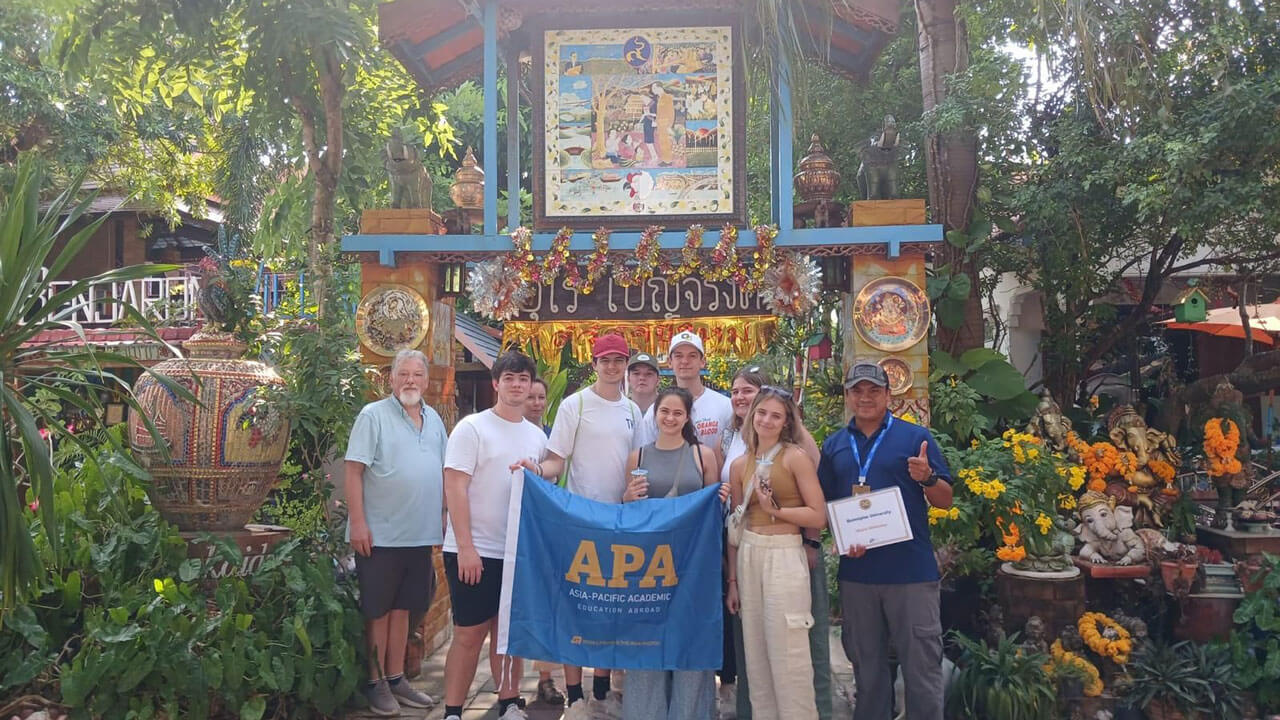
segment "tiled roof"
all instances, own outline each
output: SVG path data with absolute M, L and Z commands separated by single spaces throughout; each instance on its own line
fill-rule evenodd
M 476 359 L 490 369 L 502 349 L 500 335 L 496 335 L 494 331 L 466 315 L 459 313 L 455 317 L 454 335 L 456 340 L 469 350 Z

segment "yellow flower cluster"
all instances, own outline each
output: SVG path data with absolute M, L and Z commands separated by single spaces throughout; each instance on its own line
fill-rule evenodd
M 1122 666 L 1127 663 L 1132 649 L 1132 641 L 1129 632 L 1117 622 L 1100 612 L 1085 612 L 1078 621 L 1078 629 L 1083 640 L 1089 648 L 1100 656 L 1110 658 Z
M 1084 682 L 1083 694 L 1088 697 L 1098 697 L 1104 688 L 1098 669 L 1095 665 L 1079 655 L 1063 648 L 1060 640 L 1055 640 L 1051 646 L 1050 651 L 1054 662 L 1046 665 L 1044 669 L 1054 675 L 1054 666 L 1077 667 L 1088 679 Z
M 1213 477 L 1236 474 L 1242 472 L 1242 464 L 1236 456 L 1240 441 L 1240 430 L 1232 420 L 1220 418 L 1212 418 L 1205 424 L 1203 447 L 1208 463 L 1207 473 Z M 1226 428 L 1225 434 L 1223 430 L 1224 423 Z
M 936 525 L 939 520 L 947 519 L 954 520 L 958 519 L 960 515 L 958 507 L 953 506 L 947 509 L 932 507 L 928 507 L 928 521 L 930 525 Z
M 1063 493 L 1064 494 L 1059 494 L 1057 499 L 1059 504 L 1059 507 L 1064 510 L 1074 510 L 1077 506 L 1077 501 L 1074 495 Z
M 1060 466 L 1056 468 L 1057 473 L 1067 481 L 1071 490 L 1076 492 L 1083 485 L 1087 474 L 1085 467 L 1078 465 L 1072 465 L 1070 466 Z
M 980 467 L 961 469 L 957 474 L 969 490 L 975 494 L 991 500 L 998 499 L 1004 493 L 1007 488 L 998 478 L 987 481 L 980 477 L 985 468 Z
M 1043 513 L 1040 513 L 1034 522 L 1038 527 L 1041 534 L 1046 536 L 1052 526 L 1052 521 L 1050 517 Z
M 1040 439 L 1028 433 L 1019 433 L 1009 428 L 1002 436 L 1005 448 L 1010 448 L 1016 464 L 1023 464 L 1030 460 L 1038 459 L 1041 450 L 1037 447 L 1040 443 Z
M 256 269 L 257 265 L 254 261 L 246 258 L 240 258 L 229 261 L 230 267 L 240 269 Z

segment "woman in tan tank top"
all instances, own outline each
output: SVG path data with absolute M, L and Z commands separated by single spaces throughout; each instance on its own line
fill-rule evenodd
M 747 500 L 746 524 L 739 547 L 729 549 L 731 574 L 727 602 L 730 611 L 740 614 L 752 712 L 754 720 L 815 720 L 817 716 L 808 633 L 813 624 L 808 563 L 801 539 L 801 528 L 822 528 L 826 525 L 823 497 L 812 460 L 796 444 L 798 415 L 791 393 L 777 387 L 763 386 L 752 405 L 743 427 L 746 452 L 732 463 L 729 476 L 735 507 Z M 749 497 L 745 494 L 755 475 L 755 487 Z

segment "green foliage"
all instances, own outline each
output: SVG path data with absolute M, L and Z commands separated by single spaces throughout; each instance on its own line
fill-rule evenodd
M 939 349 L 930 354 L 930 394 L 933 405 L 933 426 L 936 431 L 948 435 L 958 445 L 998 428 L 1014 426 L 1026 420 L 1034 411 L 1038 401 L 1035 395 L 1026 389 L 1025 378 L 1002 354 L 986 348 L 974 348 L 956 358 Z
M 1255 693 L 1260 710 L 1270 713 L 1280 712 L 1280 556 L 1263 553 L 1260 574 L 1264 575 L 1261 587 L 1247 595 L 1236 610 L 1233 618 L 1236 626 L 1231 635 L 1232 665 L 1239 674 L 1240 686 Z
M 1185 641 L 1171 645 L 1157 642 L 1141 646 L 1127 666 L 1128 674 L 1125 684 L 1124 702 L 1131 707 L 1145 709 L 1154 702 L 1161 702 L 1193 717 L 1201 713 L 1226 720 L 1237 720 L 1242 714 L 1241 687 L 1236 678 L 1236 671 L 1231 662 L 1229 647 L 1220 644 L 1198 645 Z
M 147 504 L 137 469 L 119 448 L 107 443 L 88 454 L 60 453 L 55 501 L 60 541 L 56 549 L 36 535 L 42 553 L 58 557 L 59 572 L 42 581 L 30 602 L 7 615 L 0 631 L 0 694 L 38 692 L 93 717 L 209 717 L 240 713 L 242 718 L 334 716 L 355 692 L 362 675 L 359 641 L 363 625 L 349 581 L 336 581 L 334 559 L 294 539 L 277 548 L 252 576 L 200 581 L 209 566 L 241 567 L 239 549 L 223 543 L 215 557 L 205 562 L 186 558 L 186 542 Z
M 0 199 L 0 493 L 0 609 L 12 608 L 43 571 L 27 530 L 28 520 L 19 503 L 24 488 L 29 486 L 40 501 L 40 514 L 45 527 L 56 527 L 53 511 L 53 467 L 50 456 L 50 443 L 41 432 L 75 445 L 83 442 L 53 415 L 65 407 L 87 418 L 99 418 L 98 390 L 104 386 L 114 389 L 131 405 L 136 405 L 129 385 L 99 363 L 107 361 L 138 369 L 137 362 L 121 354 L 97 351 L 87 344 L 77 348 L 51 350 L 32 341 L 43 331 L 71 329 L 83 334 L 79 324 L 54 311 L 74 304 L 94 284 L 132 280 L 168 270 L 171 266 L 154 265 L 120 268 L 77 281 L 55 292 L 51 284 L 81 251 L 107 215 L 75 229 L 92 197 L 74 200 L 84 176 L 80 175 L 41 213 L 39 199 L 43 173 L 41 162 L 29 153 L 19 163 L 15 183 Z M 156 342 L 163 343 L 148 322 L 132 306 L 123 307 L 127 317 Z M 194 401 L 190 392 L 162 378 L 157 378 L 180 397 Z M 42 391 L 42 397 L 58 399 L 58 403 L 31 402 L 27 399 Z M 56 546 L 58 535 L 51 533 L 47 539 Z
M 1053 681 L 1043 667 L 1050 661 L 1047 654 L 1029 651 L 1017 644 L 1017 633 L 1001 638 L 999 645 L 993 648 L 955 632 L 951 639 L 963 650 L 957 664 L 958 671 L 947 691 L 947 718 L 983 718 L 987 720 L 1049 720 L 1056 716 L 1056 701 Z
M 315 320 L 315 298 L 310 295 L 301 307 L 296 280 L 284 295 L 285 299 L 273 314 L 256 316 L 252 330 L 259 340 L 255 350 L 276 369 L 285 381 L 284 388 L 273 388 L 260 394 L 258 402 L 271 405 L 291 420 L 290 458 L 304 473 L 317 469 L 346 444 L 347 435 L 356 415 L 372 393 L 372 383 L 360 359 L 353 317 L 350 313 L 333 314 L 322 324 Z M 348 266 L 338 266 L 337 282 L 330 285 L 328 303 L 333 307 L 343 307 L 357 278 Z

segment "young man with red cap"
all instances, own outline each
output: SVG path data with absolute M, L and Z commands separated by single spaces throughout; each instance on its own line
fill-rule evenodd
M 548 479 L 556 478 L 567 468 L 566 488 L 573 493 L 599 502 L 620 503 L 626 486 L 626 467 L 629 453 L 643 444 L 644 436 L 640 431 L 641 413 L 637 405 L 622 394 L 622 383 L 627 371 L 629 351 L 626 341 L 619 334 L 608 334 L 595 339 L 592 350 L 592 364 L 597 377 L 593 384 L 566 398 L 560 403 L 546 447 L 546 455 L 533 471 Z M 620 716 L 620 705 L 615 697 L 609 697 L 610 683 L 609 670 L 596 668 L 593 680 L 593 708 L 601 708 L 592 715 Z M 582 707 L 572 710 L 577 702 L 584 699 L 581 668 L 565 666 L 567 700 L 573 716 L 581 715 Z

